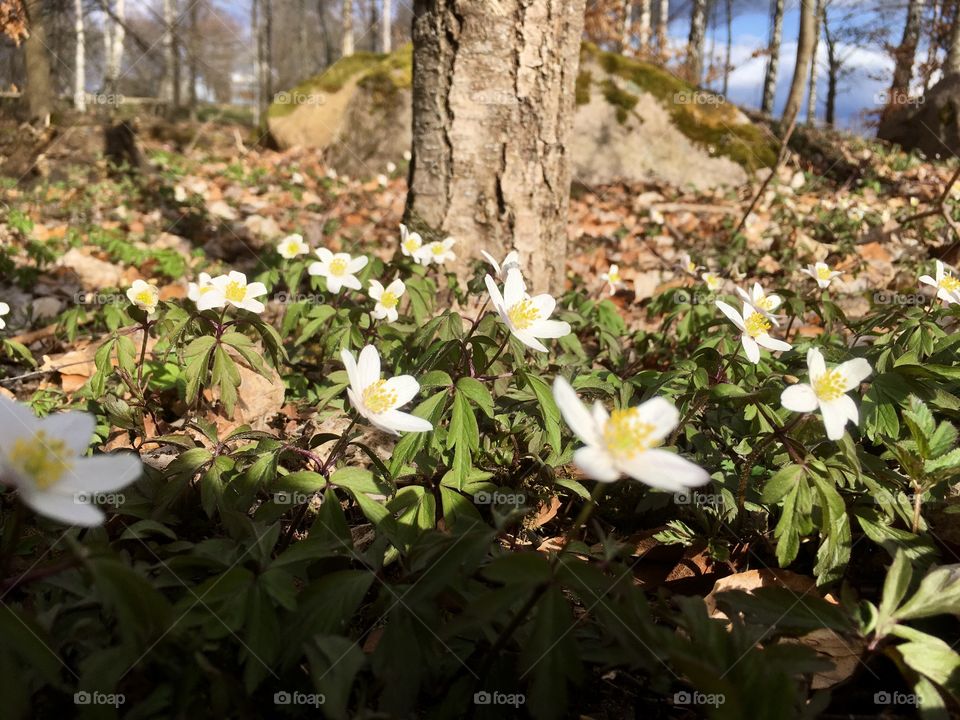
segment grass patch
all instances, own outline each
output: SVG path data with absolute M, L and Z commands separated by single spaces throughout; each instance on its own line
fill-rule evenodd
M 590 88 L 592 81 L 592 74 L 588 71 L 581 70 L 576 78 L 575 89 L 575 98 L 577 106 L 589 104 L 590 99 Z
M 629 114 L 639 101 L 639 97 L 628 92 L 622 89 L 611 79 L 607 78 L 602 82 L 601 86 L 603 94 L 606 100 L 616 108 L 616 115 L 617 121 L 621 124 L 625 123 Z

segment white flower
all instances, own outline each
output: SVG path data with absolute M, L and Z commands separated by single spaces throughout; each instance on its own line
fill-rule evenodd
M 331 167 L 326 172 L 326 177 L 331 180 L 335 180 L 339 177 L 335 169 Z
M 379 174 L 377 177 L 377 182 L 381 187 L 385 187 L 388 185 L 389 179 L 386 174 Z
M 388 174 L 392 174 L 396 172 L 397 168 L 396 164 L 391 161 L 389 161 L 386 165 L 386 169 Z
M 553 384 L 554 398 L 567 424 L 585 446 L 575 451 L 573 463 L 592 479 L 603 482 L 612 482 L 626 475 L 652 487 L 673 492 L 703 485 L 711 479 L 704 469 L 672 452 L 657 448 L 679 423 L 679 412 L 673 404 L 661 397 L 655 397 L 633 408 L 615 410 L 610 415 L 600 402 L 595 403 L 592 412 L 582 403 L 569 383 L 558 375 Z
M 300 185 L 304 185 L 304 178 L 301 173 L 297 172 L 293 172 L 291 176 L 290 180 L 292 184 Z
M 223 307 L 226 303 L 226 299 L 214 284 L 211 276 L 204 272 L 200 272 L 197 283 L 191 282 L 188 288 L 188 298 L 195 303 L 200 311 Z
M 773 351 L 785 351 L 790 350 L 792 346 L 783 341 L 770 337 L 768 333 L 771 327 L 771 322 L 764 313 L 758 311 L 748 303 L 744 303 L 742 314 L 725 302 L 717 300 L 715 304 L 741 332 L 741 341 L 748 358 L 752 363 L 758 363 L 760 358 L 760 346 Z
M 555 308 L 556 300 L 548 294 L 542 294 L 532 297 L 527 293 L 520 270 L 512 269 L 508 271 L 502 296 L 495 281 L 490 275 L 485 275 L 485 282 L 493 304 L 501 318 L 513 335 L 525 345 L 541 352 L 547 352 L 547 348 L 537 338 L 560 338 L 571 332 L 570 323 L 549 319 Z
M 340 352 L 350 383 L 347 392 L 351 403 L 358 412 L 372 424 L 383 431 L 397 435 L 403 432 L 428 432 L 434 428 L 429 421 L 396 409 L 412 400 L 419 390 L 419 383 L 410 375 L 397 376 L 389 379 L 380 379 L 380 357 L 375 347 L 368 345 L 359 353 L 359 361 L 355 360 L 353 354 L 345 349 Z
M 102 523 L 105 514 L 90 502 L 91 495 L 116 491 L 128 485 L 141 475 L 140 457 L 128 453 L 83 457 L 93 436 L 96 423 L 93 415 L 80 412 L 65 412 L 38 419 L 28 407 L 0 395 L 0 431 L 4 439 L 0 447 L 0 480 L 17 488 L 22 501 L 37 513 L 71 525 L 92 526 Z
M 601 275 L 601 279 L 608 283 L 610 295 L 614 295 L 618 289 L 622 288 L 624 284 L 620 274 L 618 265 L 614 264 L 611 264 L 607 272 L 602 274 Z
M 767 295 L 759 283 L 755 283 L 751 292 L 749 293 L 741 288 L 735 287 L 737 292 L 745 302 L 768 317 L 775 325 L 779 326 L 779 324 L 774 316 L 774 312 L 782 304 L 782 299 L 776 294 Z
M 936 262 L 936 275 L 934 279 L 928 275 L 920 276 L 919 281 L 937 288 L 937 297 L 946 304 L 956 303 L 960 303 L 960 279 L 959 279 L 946 270 L 944 263 L 938 259 Z
M 7 315 L 10 311 L 9 305 L 3 302 L 0 302 L 0 329 L 5 329 L 6 325 L 5 321 L 2 316 Z
M 369 296 L 377 301 L 374 309 L 371 314 L 374 319 L 381 320 L 386 318 L 388 322 L 396 322 L 398 315 L 397 307 L 399 303 L 399 298 L 405 293 L 405 284 L 398 278 L 391 282 L 386 288 L 377 280 L 370 280 Z
M 810 384 L 798 383 L 785 389 L 781 397 L 782 406 L 794 412 L 812 412 L 819 407 L 828 439 L 838 440 L 843 436 L 846 423 L 851 420 L 856 427 L 859 418 L 857 405 L 846 393 L 859 387 L 860 383 L 871 374 L 872 368 L 865 358 L 857 358 L 843 363 L 827 371 L 822 353 L 816 348 L 810 348 L 807 355 Z
M 425 244 L 415 255 L 415 259 L 420 263 L 426 266 L 432 262 L 438 264 L 442 264 L 446 262 L 455 260 L 457 255 L 451 250 L 456 241 L 453 238 L 449 237 L 441 241 L 435 241 Z
M 712 292 L 715 292 L 721 289 L 723 285 L 723 279 L 715 273 L 707 272 L 701 276 L 708 289 Z
M 356 290 L 361 290 L 362 286 L 355 274 L 363 269 L 368 264 L 368 258 L 364 256 L 353 257 L 347 253 L 333 253 L 325 248 L 317 248 L 316 253 L 320 260 L 311 264 L 307 270 L 310 275 L 325 277 L 329 291 L 336 294 L 344 287 Z
M 403 152 L 403 156 L 404 160 L 409 162 L 412 158 L 412 154 L 411 151 L 407 150 Z
M 401 239 L 400 243 L 401 251 L 404 256 L 411 257 L 419 263 L 417 256 L 418 251 L 422 248 L 423 244 L 422 238 L 419 233 L 414 232 L 410 232 L 404 224 L 400 224 Z
M 282 258 L 289 260 L 309 253 L 310 249 L 308 245 L 300 234 L 292 234 L 282 239 L 278 244 L 277 249 Z
M 133 282 L 131 287 L 127 290 L 126 295 L 132 304 L 143 310 L 149 315 L 153 314 L 156 310 L 159 300 L 159 290 L 154 286 L 140 279 L 138 279 Z
M 230 273 L 213 278 L 211 282 L 216 292 L 223 300 L 216 305 L 210 307 L 219 307 L 227 303 L 239 308 L 258 314 L 262 313 L 265 308 L 263 303 L 255 299 L 268 293 L 266 287 L 261 281 L 247 284 L 246 275 L 235 270 Z M 207 304 L 207 299 L 214 293 L 206 293 L 197 304 L 199 309 L 206 309 L 200 306 Z M 213 301 L 212 297 L 209 302 Z
M 813 265 L 801 269 L 801 271 L 807 274 L 816 280 L 820 289 L 826 289 L 834 278 L 842 274 L 840 271 L 832 271 L 826 263 L 822 262 L 818 262 Z
M 662 213 L 658 210 L 652 207 L 649 211 L 650 220 L 656 224 L 661 225 L 666 221 Z
M 483 250 L 479 251 L 488 263 L 493 267 L 495 275 L 502 280 L 510 269 L 520 269 L 518 252 L 512 249 L 506 256 L 502 263 L 498 263 L 492 255 Z
M 680 265 L 684 272 L 692 276 L 696 277 L 699 270 L 704 269 L 693 261 L 688 253 L 682 253 L 680 260 Z

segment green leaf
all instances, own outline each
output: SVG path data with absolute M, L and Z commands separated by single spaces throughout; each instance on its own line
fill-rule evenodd
M 466 377 L 462 377 L 457 382 L 457 392 L 461 393 L 465 396 L 490 419 L 494 419 L 494 400 L 490 392 L 484 384 L 474 378 Z
M 912 575 L 912 565 L 903 550 L 897 552 L 885 578 L 881 600 L 878 610 L 878 615 L 881 623 L 886 620 L 893 618 L 894 612 L 905 596 L 908 589 Z
M 956 566 L 947 566 L 935 569 L 927 574 L 922 580 L 917 590 L 911 598 L 897 609 L 893 616 L 898 620 L 913 620 L 941 614 L 960 614 L 960 575 Z M 886 583 L 884 587 L 886 595 Z
M 523 377 L 534 393 L 540 408 L 545 430 L 547 434 L 548 441 L 556 453 L 560 453 L 562 446 L 560 428 L 560 413 L 548 384 L 540 378 L 527 372 L 522 372 Z
M 530 675 L 530 684 L 527 701 L 532 716 L 548 720 L 565 716 L 568 711 L 568 682 L 579 680 L 582 672 L 580 654 L 573 631 L 573 617 L 569 603 L 558 587 L 550 587 L 537 605 L 536 615 L 533 621 L 531 633 L 523 644 L 521 655 L 521 662 L 525 676 Z
M 763 502 L 769 504 L 775 504 L 781 500 L 796 487 L 804 473 L 804 466 L 796 465 L 788 465 L 777 472 L 769 479 L 763 489 L 762 498 Z

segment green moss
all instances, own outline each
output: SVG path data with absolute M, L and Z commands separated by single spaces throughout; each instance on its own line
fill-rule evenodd
M 654 96 L 670 111 L 672 121 L 684 135 L 700 145 L 713 147 L 716 154 L 725 156 L 752 171 L 760 167 L 771 167 L 775 164 L 778 151 L 778 143 L 753 124 L 739 122 L 739 111 L 720 96 L 697 88 L 656 65 L 601 50 L 591 43 L 584 43 L 581 49 L 581 63 L 594 62 L 608 73 L 627 80 L 637 88 Z M 610 100 L 618 107 L 617 118 L 621 123 L 621 103 Z
M 602 82 L 601 86 L 604 97 L 610 103 L 616 107 L 616 118 L 620 124 L 625 123 L 629 114 L 639 101 L 639 97 L 628 92 L 622 89 L 612 80 L 608 78 Z
M 412 81 L 412 45 L 408 44 L 389 55 L 365 52 L 359 52 L 341 59 L 319 74 L 298 85 L 285 93 L 278 93 L 279 96 L 287 96 L 281 101 L 272 102 L 267 115 L 274 118 L 286 116 L 293 112 L 298 105 L 312 102 L 311 97 L 321 93 L 329 94 L 338 92 L 353 78 L 359 76 L 358 83 L 382 91 L 391 85 L 394 90 L 411 87 Z
M 590 100 L 590 88 L 592 81 L 592 74 L 588 71 L 581 70 L 576 78 L 575 91 L 575 97 L 577 106 L 588 104 Z

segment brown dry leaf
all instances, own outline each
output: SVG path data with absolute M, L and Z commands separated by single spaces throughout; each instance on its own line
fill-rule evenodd
M 867 644 L 863 639 L 854 637 L 844 637 L 827 628 L 820 628 L 797 638 L 783 638 L 780 642 L 806 645 L 834 664 L 831 669 L 815 673 L 812 677 L 811 686 L 816 690 L 827 688 L 844 681 L 853 675 Z
M 59 264 L 74 271 L 86 289 L 100 289 L 121 286 L 124 270 L 113 264 L 93 257 L 76 248 L 72 248 L 62 256 Z
M 546 502 L 540 504 L 535 515 L 528 521 L 528 527 L 532 529 L 541 527 L 547 523 L 555 517 L 561 506 L 561 502 L 559 498 L 554 495 Z
M 815 580 L 811 577 L 800 575 L 786 570 L 758 569 L 733 574 L 718 580 L 711 591 L 704 599 L 708 612 L 712 617 L 725 618 L 725 614 L 717 608 L 716 597 L 718 593 L 730 590 L 740 590 L 749 592 L 760 587 L 784 587 L 792 590 L 800 596 L 809 592 L 817 596 Z
M 217 425 L 219 436 L 223 437 L 242 425 L 248 425 L 254 430 L 267 431 L 270 420 L 279 413 L 284 404 L 285 390 L 282 379 L 275 369 L 267 366 L 271 377 L 266 378 L 248 367 L 242 361 L 236 361 L 241 380 L 238 390 L 238 398 L 232 419 L 217 415 L 210 418 Z

